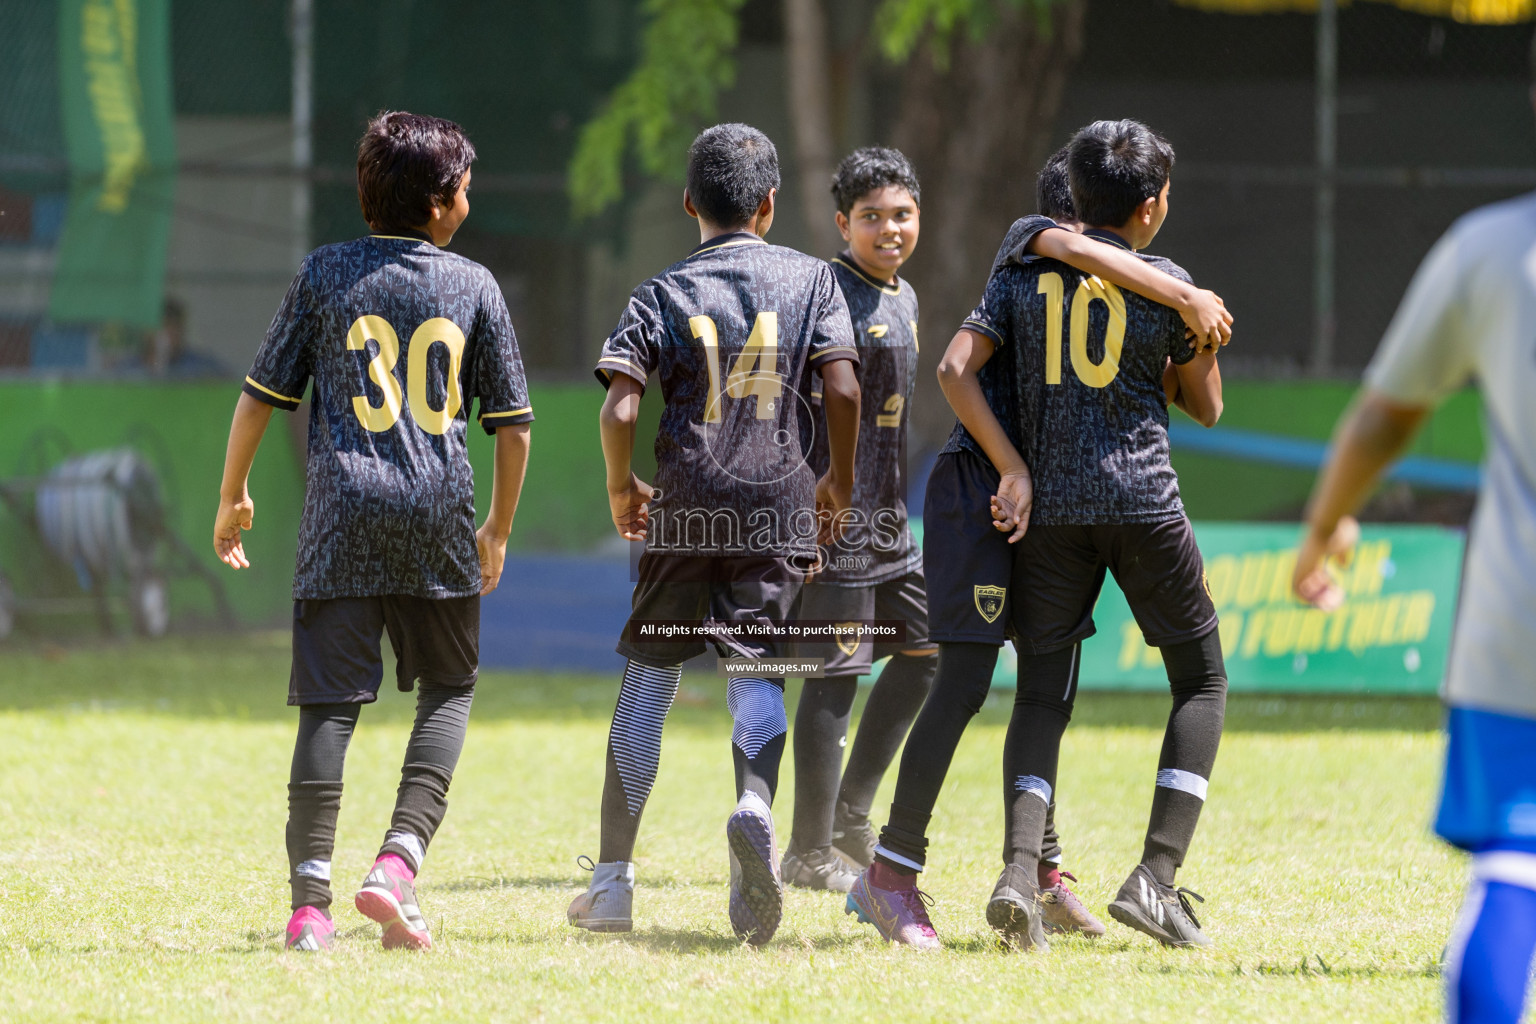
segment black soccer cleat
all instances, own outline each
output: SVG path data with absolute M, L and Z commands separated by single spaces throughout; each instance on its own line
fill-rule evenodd
M 790 849 L 785 852 L 781 860 L 780 871 L 784 884 L 801 888 L 848 893 L 858 878 L 858 873 L 851 869 L 846 861 L 829 847 L 799 851 L 794 850 L 792 842 Z
M 1010 863 L 1004 869 L 999 878 L 987 907 L 987 920 L 1005 944 L 1025 950 L 1034 949 L 1044 951 L 1049 947 L 1044 932 L 1044 920 L 1040 894 L 1036 880 L 1030 872 Z
M 1145 865 L 1138 865 L 1129 876 L 1108 908 L 1109 915 L 1118 922 L 1153 937 L 1164 945 L 1177 948 L 1210 946 L 1213 942 L 1204 935 L 1189 899 L 1204 903 L 1203 898 L 1191 890 L 1160 884 Z
M 834 851 L 859 871 L 868 868 L 873 861 L 877 835 L 867 815 L 856 815 L 851 812 L 846 802 L 839 801 L 836 806 L 832 835 Z

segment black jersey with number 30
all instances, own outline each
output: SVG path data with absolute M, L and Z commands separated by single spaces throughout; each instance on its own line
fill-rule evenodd
M 297 409 L 310 379 L 315 382 L 308 437 L 305 504 L 298 537 L 294 598 L 319 599 L 397 594 L 433 598 L 470 596 L 481 591 L 475 535 L 473 474 L 466 453 L 466 428 L 472 400 L 479 399 L 478 420 L 487 431 L 533 419 L 513 329 L 501 291 L 486 268 L 416 237 L 371 236 L 318 249 L 305 259 L 266 335 L 243 387 L 246 394 L 284 410 Z
M 815 552 L 814 474 L 807 462 L 802 433 L 811 419 L 811 370 L 839 359 L 857 361 L 847 307 L 827 263 L 796 251 L 768 244 L 750 232 L 734 232 L 705 241 L 687 257 L 636 288 L 595 369 L 605 386 L 616 372 L 644 383 L 654 373 L 659 378 L 665 402 L 655 447 L 658 466 L 647 550 L 687 555 L 786 556 Z
M 918 360 L 918 301 L 912 286 L 899 278 L 891 284 L 866 275 L 846 252 L 832 261 L 832 268 L 850 312 L 860 362 L 861 414 L 852 505 L 857 515 L 837 542 L 828 548 L 826 568 L 816 579 L 819 584 L 863 586 L 895 579 L 921 567 L 921 550 L 907 525 L 907 425 Z M 817 433 L 811 448 L 811 464 L 818 475 L 827 472 L 830 460 L 822 411 L 818 402 Z
M 982 302 L 962 325 L 990 336 L 999 347 L 992 360 L 1010 360 L 1015 387 L 1012 431 L 1032 474 L 1034 490 L 1032 525 L 1105 524 L 1163 521 L 1184 514 L 1169 456 L 1168 417 L 1162 379 L 1169 358 L 1180 365 L 1194 357 L 1178 312 L 1054 260 L 1028 256 L 1010 260 L 991 278 Z M 1140 258 L 1187 283 L 1190 276 L 1169 260 L 1144 255 Z M 1090 230 L 1098 240 L 1128 248 L 1114 233 Z

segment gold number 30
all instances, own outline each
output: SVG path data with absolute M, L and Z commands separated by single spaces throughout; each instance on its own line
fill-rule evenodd
M 404 401 L 408 398 L 411 417 L 423 430 L 435 435 L 445 434 L 462 406 L 462 391 L 459 379 L 466 337 L 458 326 L 446 318 L 432 318 L 422 323 L 410 337 L 405 396 L 394 372 L 399 356 L 399 339 L 393 328 L 383 317 L 365 314 L 353 322 L 346 336 L 347 350 L 365 350 L 367 341 L 373 339 L 380 350 L 368 363 L 369 377 L 383 394 L 382 406 L 372 406 L 366 396 L 353 396 L 352 403 L 355 414 L 364 428 L 375 433 L 389 430 L 398 422 Z M 442 343 L 449 353 L 449 364 L 445 380 L 447 394 L 443 409 L 432 409 L 427 396 L 427 363 L 432 345 Z
M 1124 296 L 1115 285 L 1091 276 L 1081 281 L 1074 294 L 1070 318 L 1070 360 L 1077 377 L 1089 387 L 1104 388 L 1118 375 L 1126 324 Z M 1061 384 L 1061 353 L 1064 283 L 1062 276 L 1056 272 L 1046 272 L 1038 279 L 1037 294 L 1044 295 L 1046 302 L 1046 384 Z M 1091 361 L 1086 348 L 1090 305 L 1093 300 L 1103 301 L 1108 312 L 1103 361 L 1096 364 Z

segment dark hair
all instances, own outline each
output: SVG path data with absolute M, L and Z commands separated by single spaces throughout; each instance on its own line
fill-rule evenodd
M 1117 121 L 1101 120 L 1087 126 L 1076 134 L 1069 147 L 1069 173 L 1072 197 L 1079 220 L 1088 226 L 1118 226 L 1125 223 L 1144 199 L 1157 196 L 1168 181 L 1174 162 L 1174 152 L 1168 142 L 1140 122 L 1129 119 Z
M 458 124 L 444 119 L 400 111 L 384 111 L 371 119 L 358 145 L 357 178 L 358 197 L 364 218 L 375 231 L 418 226 L 430 220 L 434 200 L 451 206 L 460 184 L 476 155 L 474 147 Z
M 721 228 L 740 227 L 748 222 L 771 192 L 781 184 L 777 152 L 771 140 L 759 130 L 745 124 L 729 123 L 716 125 L 701 132 L 690 145 L 686 181 L 688 194 L 697 212 L 707 221 Z
M 831 191 L 839 211 L 847 217 L 858 200 L 879 189 L 888 186 L 897 186 L 906 190 L 917 205 L 921 205 L 920 184 L 915 170 L 906 156 L 897 149 L 878 146 L 858 148 L 845 157 L 839 165 L 831 183 Z
M 1037 213 L 1058 221 L 1074 221 L 1078 219 L 1075 210 L 1070 185 L 1068 168 L 1070 147 L 1064 146 L 1051 155 L 1037 174 L 1036 187 Z

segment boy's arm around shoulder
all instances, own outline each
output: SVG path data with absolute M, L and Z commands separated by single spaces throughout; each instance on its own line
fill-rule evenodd
M 1177 393 L 1173 397 L 1175 404 L 1195 421 L 1206 427 L 1213 427 L 1218 421 L 1223 410 L 1222 389 L 1218 363 L 1215 352 L 1201 352 L 1183 363 L 1173 363 L 1172 369 L 1177 381 Z M 1168 381 L 1165 371 L 1165 394 Z
M 1233 318 L 1218 295 L 1158 269 L 1132 252 L 1062 228 L 1048 228 L 1037 233 L 1027 244 L 1028 251 L 1054 259 L 1104 279 L 1178 311 L 1202 351 L 1212 351 L 1230 341 Z

